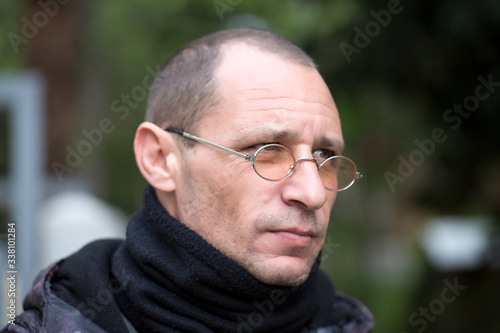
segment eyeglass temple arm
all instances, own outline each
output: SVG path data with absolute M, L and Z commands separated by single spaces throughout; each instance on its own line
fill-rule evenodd
M 361 179 L 363 178 L 363 174 L 361 172 L 357 171 L 354 174 L 354 180 Z M 348 172 L 350 171 L 344 169 L 344 171 L 351 173 L 352 172 Z M 351 161 L 353 164 L 355 163 Z M 346 158 L 345 156 L 344 158 Z
M 236 155 L 250 161 L 254 160 L 254 156 L 249 154 L 243 154 L 233 150 L 229 148 L 224 147 L 212 142 L 203 139 L 183 131 L 174 127 L 167 127 L 164 131 L 176 133 L 192 140 L 194 140 L 211 146 L 232 154 Z

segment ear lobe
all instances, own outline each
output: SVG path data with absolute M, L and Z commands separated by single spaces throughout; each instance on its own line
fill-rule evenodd
M 176 189 L 178 164 L 178 156 L 179 150 L 176 142 L 171 135 L 152 123 L 148 122 L 143 122 L 137 129 L 134 141 L 134 151 L 137 164 L 141 173 L 148 183 L 157 189 L 164 192 L 172 192 Z

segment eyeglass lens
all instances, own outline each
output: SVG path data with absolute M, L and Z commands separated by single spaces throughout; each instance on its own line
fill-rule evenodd
M 261 147 L 257 152 L 255 156 L 254 167 L 255 171 L 262 177 L 268 180 L 275 181 L 285 178 L 293 171 L 295 160 L 293 154 L 288 149 L 280 145 L 272 144 Z
M 277 144 L 271 144 L 260 148 L 256 153 L 254 163 L 254 168 L 258 175 L 267 180 L 273 181 L 277 181 L 285 178 L 291 174 L 295 167 L 295 159 L 291 151 L 285 147 Z M 336 156 L 328 159 L 323 162 L 320 167 L 319 174 L 325 188 L 336 191 L 345 189 L 352 184 L 356 177 L 356 168 L 352 161 L 342 156 Z

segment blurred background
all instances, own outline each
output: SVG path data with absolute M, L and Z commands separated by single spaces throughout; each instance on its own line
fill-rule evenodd
M 354 160 L 365 177 L 337 198 L 321 263 L 339 290 L 362 300 L 377 318 L 376 332 L 500 332 L 500 2 L 495 0 L 387 1 L 350 0 L 328 1 L 315 0 L 269 1 L 229 0 L 166 1 L 154 0 L 29 0 L 0 2 L 0 121 L 1 263 L 6 268 L 8 223 L 16 222 L 19 297 L 25 293 L 36 271 L 95 237 L 121 237 L 128 217 L 140 206 L 145 182 L 136 168 L 132 147 L 135 130 L 143 118 L 147 91 L 158 68 L 177 50 L 189 42 L 213 31 L 238 26 L 251 26 L 273 31 L 299 45 L 317 61 L 320 70 L 331 90 L 342 119 L 347 155 Z M 2 305 L 6 302 L 5 282 L 2 288 Z

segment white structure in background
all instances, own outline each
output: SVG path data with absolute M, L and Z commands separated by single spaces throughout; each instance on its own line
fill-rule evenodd
M 89 193 L 82 191 L 69 191 L 60 192 L 40 205 L 37 227 L 39 238 L 40 250 L 38 270 L 44 268 L 51 263 L 71 254 L 93 240 L 105 238 L 124 238 L 127 218 L 124 213 Z
M 31 285 L 35 272 L 36 260 L 35 256 L 38 252 L 37 241 L 33 232 L 36 219 L 36 208 L 45 193 L 45 177 L 44 173 L 45 161 L 45 120 L 44 116 L 45 94 L 45 87 L 44 80 L 41 74 L 35 71 L 26 71 L 24 72 L 3 72 L 0 76 L 0 109 L 8 112 L 9 122 L 9 170 L 7 175 L 0 175 L 0 203 L 6 210 L 10 218 L 16 225 L 16 247 L 15 270 L 17 271 L 16 288 L 17 297 L 23 296 Z M 1 237 L 2 247 L 0 251 L 3 274 L 7 264 L 6 245 L 6 239 Z M 3 278 L 0 285 L 4 286 L 6 282 Z
M 0 72 L 0 112 L 7 112 L 8 122 L 8 151 L 0 151 L 9 161 L 8 174 L 0 176 L 0 208 L 6 211 L 9 221 L 16 224 L 15 265 L 12 269 L 16 271 L 16 288 L 15 297 L 18 305 L 16 309 L 18 313 L 22 310 L 22 300 L 30 288 L 37 272 L 52 261 L 69 254 L 88 242 L 97 238 L 112 238 L 123 237 L 126 218 L 122 213 L 89 194 L 80 192 L 59 192 L 65 188 L 82 188 L 81 184 L 68 180 L 63 182 L 53 181 L 45 175 L 46 159 L 45 126 L 45 84 L 43 75 L 36 71 Z M 3 277 L 0 281 L 0 305 L 4 310 L 8 300 L 6 272 L 7 272 L 7 235 L 0 233 L 0 269 Z M 41 203 L 50 193 L 60 193 L 49 200 Z M 3 315 L 0 319 L 0 327 L 4 326 L 8 317 Z
M 444 216 L 430 219 L 425 225 L 420 236 L 420 243 L 431 264 L 439 271 L 443 272 L 450 271 L 463 271 L 479 269 L 486 263 L 488 250 L 490 245 L 489 233 L 489 220 L 485 218 L 474 217 Z

